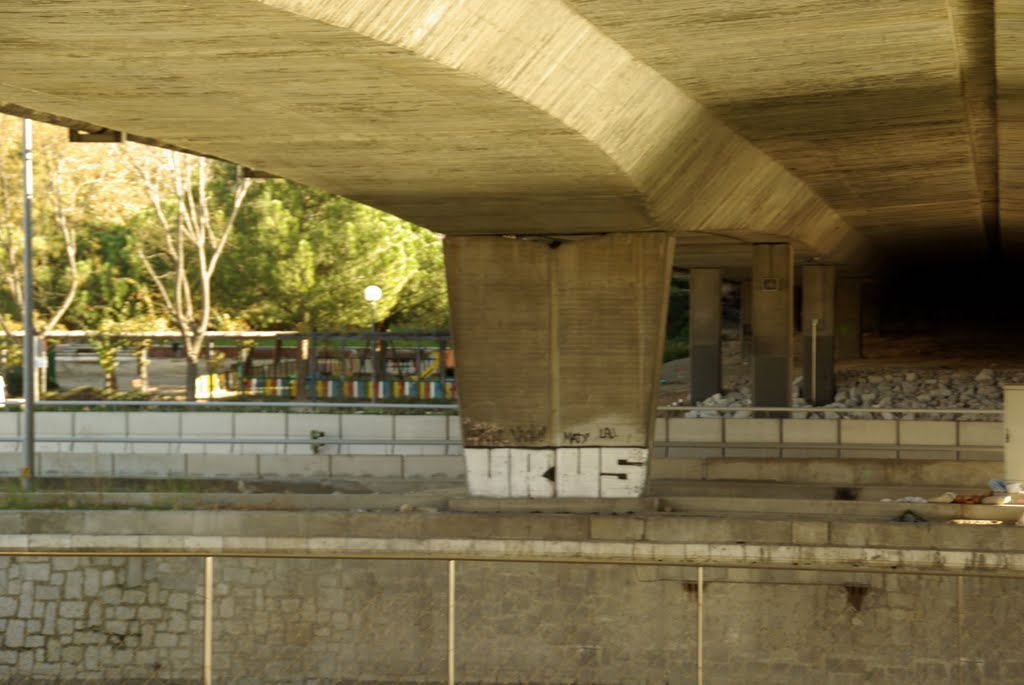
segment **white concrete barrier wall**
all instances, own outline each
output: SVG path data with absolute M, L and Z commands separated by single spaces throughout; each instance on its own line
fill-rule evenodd
M 291 414 L 272 412 L 36 412 L 36 476 L 320 478 L 345 477 L 458 478 L 465 474 L 459 417 L 444 416 Z M 17 475 L 23 466 L 21 414 L 0 412 L 0 475 Z M 51 438 L 94 438 L 98 437 L 144 437 L 146 442 L 75 442 Z M 354 442 L 344 444 L 325 442 L 313 448 L 311 432 L 321 432 L 325 440 L 344 438 Z M 266 443 L 232 443 L 224 441 L 235 439 L 268 439 Z M 289 444 L 272 442 L 280 437 L 305 442 Z
M 333 477 L 461 478 L 466 474 L 458 416 L 326 414 L 294 414 L 263 412 L 52 412 L 36 412 L 37 476 L 324 478 Z M 1002 422 L 988 422 L 699 418 L 678 418 L 656 420 L 653 459 L 732 457 L 951 459 L 1001 460 L 1001 453 L 982 449 L 1003 446 Z M 23 466 L 21 413 L 0 413 L 0 475 L 17 475 Z M 315 430 L 328 439 L 345 438 L 353 443 L 320 445 L 315 451 L 309 443 L 232 444 L 218 441 L 239 438 L 286 438 L 307 441 Z M 147 442 L 73 442 L 48 438 L 97 437 L 146 437 Z M 179 444 L 181 437 L 200 441 Z
M 656 450 L 655 457 L 793 457 L 798 458 L 819 457 L 899 459 L 1000 460 L 1002 453 L 984 448 L 1000 448 L 1004 442 L 1002 422 L 973 422 L 851 419 L 818 420 L 759 418 L 669 418 L 664 428 L 665 444 Z

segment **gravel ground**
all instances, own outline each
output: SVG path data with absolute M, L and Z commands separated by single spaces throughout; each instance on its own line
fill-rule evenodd
M 851 408 L 964 409 L 1002 409 L 1001 384 L 1024 383 L 1024 346 L 1012 338 L 986 337 L 980 339 L 969 332 L 936 336 L 864 336 L 862 359 L 842 361 L 836 364 L 837 394 L 833 409 Z M 749 406 L 751 368 L 737 341 L 724 341 L 723 346 L 723 393 L 704 404 L 715 406 Z M 672 360 L 664 365 L 659 393 L 659 405 L 689 406 L 689 359 Z M 803 371 L 799 359 L 794 359 L 793 376 L 798 383 Z M 793 349 L 801 350 L 800 340 L 796 338 Z

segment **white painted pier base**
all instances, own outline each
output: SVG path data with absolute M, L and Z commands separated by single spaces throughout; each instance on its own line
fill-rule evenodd
M 628 498 L 642 496 L 647 480 L 649 450 L 645 448 L 617 447 L 588 447 L 574 448 L 563 447 L 559 448 L 465 448 L 467 483 L 469 495 L 483 497 L 523 497 L 527 498 L 576 497 Z

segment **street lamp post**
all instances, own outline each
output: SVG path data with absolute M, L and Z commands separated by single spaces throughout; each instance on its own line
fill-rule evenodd
M 23 444 L 24 462 L 21 474 L 21 486 L 25 491 L 31 488 L 35 462 L 35 429 L 34 408 L 36 396 L 35 350 L 33 310 L 32 228 L 33 175 L 32 120 L 25 119 L 23 123 L 23 156 L 24 198 L 23 231 L 24 235 L 23 258 L 23 326 L 24 330 L 23 347 L 23 372 L 24 426 Z
M 382 364 L 379 340 L 374 335 L 373 340 L 373 353 L 371 383 L 371 402 L 376 402 L 377 398 L 377 385 L 380 368 Z M 364 299 L 369 303 L 371 312 L 371 331 L 376 334 L 376 322 L 375 303 L 382 298 L 382 289 L 376 285 L 369 285 L 364 289 L 363 294 Z

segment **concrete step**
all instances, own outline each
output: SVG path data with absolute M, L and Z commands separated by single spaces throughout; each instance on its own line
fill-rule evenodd
M 712 457 L 708 458 L 677 458 L 652 460 L 651 479 L 656 482 L 667 480 L 748 481 L 855 486 L 882 485 L 984 487 L 990 479 L 1002 477 L 1004 467 L 1002 460 L 919 460 L 807 458 L 745 458 Z
M 1019 521 L 1024 514 L 1024 505 L 977 505 L 829 500 L 740 497 L 659 497 L 661 511 L 689 515 L 722 516 L 732 518 L 756 518 L 762 520 L 810 520 L 881 521 L 896 522 L 908 510 L 932 523 L 956 521 L 985 521 L 1011 523 Z
M 857 571 L 998 574 L 1019 578 L 1024 571 L 1024 527 L 1009 525 L 956 525 L 938 520 L 916 523 L 855 519 L 824 519 L 816 515 L 757 514 L 699 515 L 663 512 L 626 514 L 541 514 L 442 512 L 202 511 L 7 511 L 0 511 L 0 554 L 57 552 L 119 554 L 186 553 L 192 555 L 357 556 L 376 555 L 393 558 L 416 558 L 539 561 L 605 561 L 658 564 Z
M 845 484 L 789 483 L 743 480 L 661 480 L 650 483 L 649 495 L 661 498 L 678 497 L 703 498 L 717 497 L 722 498 L 732 497 L 770 499 L 826 500 L 879 501 L 884 499 L 897 500 L 904 497 L 920 497 L 930 499 L 949 491 L 962 495 L 987 495 L 989 491 L 987 484 L 977 485 L 954 484 L 936 485 L 867 485 Z
M 664 511 L 692 515 L 751 516 L 816 520 L 856 520 L 893 521 L 909 509 L 930 521 L 968 520 L 1017 522 L 1024 513 L 1024 506 L 938 504 L 898 501 L 908 497 L 931 499 L 950 491 L 958 495 L 989 495 L 988 481 L 1002 476 L 1002 461 L 832 459 L 724 458 L 694 459 L 681 471 L 692 475 L 685 478 L 653 478 L 648 494 L 658 498 Z

